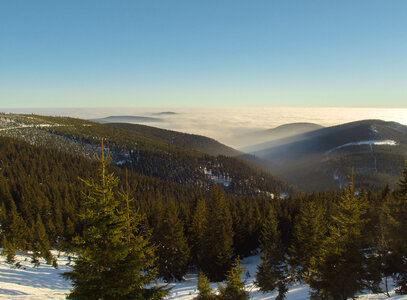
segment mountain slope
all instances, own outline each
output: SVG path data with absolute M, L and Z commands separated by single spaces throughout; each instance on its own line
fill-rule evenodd
M 240 145 L 239 150 L 246 152 L 252 152 L 261 149 L 267 148 L 267 143 L 276 140 L 308 132 L 322 128 L 322 126 L 314 123 L 299 122 L 297 123 L 292 123 L 281 125 L 271 129 L 255 131 L 230 137 L 229 140 L 232 144 L 236 144 Z M 260 145 L 265 144 L 263 147 Z
M 184 133 L 148 126 L 136 124 L 116 123 L 109 123 L 107 126 L 137 134 L 144 137 L 158 140 L 169 145 L 172 145 L 197 151 L 214 156 L 222 155 L 227 156 L 240 156 L 242 153 L 232 148 L 222 144 L 211 138 L 198 135 Z
M 184 185 L 193 186 L 208 190 L 216 183 L 222 184 L 225 191 L 232 194 L 249 195 L 278 195 L 285 192 L 292 193 L 296 191 L 294 187 L 275 177 L 269 172 L 241 159 L 222 155 L 209 155 L 203 152 L 194 150 L 197 146 L 183 147 L 174 142 L 169 144 L 167 138 L 175 136 L 181 141 L 181 137 L 186 139 L 186 144 L 191 144 L 196 140 L 200 142 L 203 148 L 213 149 L 213 145 L 233 153 L 233 149 L 224 146 L 211 139 L 160 130 L 149 127 L 137 126 L 137 132 L 128 129 L 121 129 L 121 125 L 113 126 L 106 124 L 100 124 L 79 119 L 30 115 L 0 114 L 0 135 L 26 141 L 32 145 L 45 147 L 92 159 L 100 150 L 100 142 L 103 137 L 105 144 L 105 148 L 112 153 L 113 162 L 122 168 L 127 168 L 139 174 L 169 181 Z
M 378 120 L 363 120 L 330 127 L 275 141 L 269 144 L 270 147 L 251 153 L 261 158 L 273 162 L 269 170 L 285 179 L 298 185 L 306 190 L 325 190 L 333 188 L 339 188 L 347 184 L 349 174 L 354 166 L 356 184 L 369 188 L 377 189 L 388 183 L 395 184 L 400 174 L 402 165 L 407 153 L 407 127 L 397 123 Z

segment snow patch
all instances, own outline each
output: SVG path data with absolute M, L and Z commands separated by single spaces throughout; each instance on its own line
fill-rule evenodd
M 372 132 L 377 133 L 378 133 L 378 132 L 377 128 L 373 125 L 370 125 L 370 128 Z
M 33 268 L 30 262 L 31 258 L 26 255 L 17 255 L 15 259 L 21 263 L 21 268 L 17 268 L 5 263 L 5 257 L 0 255 L 0 299 L 64 299 L 72 287 L 70 282 L 58 275 L 63 272 L 67 272 L 71 270 L 71 266 L 67 265 L 69 262 L 68 256 L 62 253 L 58 259 L 58 269 L 55 269 L 51 266 L 46 264 L 42 258 L 39 268 Z M 256 254 L 245 258 L 241 260 L 244 271 L 241 279 L 246 281 L 246 288 L 250 293 L 251 299 L 258 300 L 268 300 L 275 299 L 277 292 L 269 293 L 263 293 L 254 285 L 257 266 L 260 262 L 260 254 Z M 197 295 L 197 273 L 188 273 L 185 277 L 185 281 L 168 284 L 172 289 L 167 299 L 182 300 L 193 300 Z M 305 284 L 295 284 L 290 286 L 286 299 L 289 300 L 296 300 L 309 299 L 309 287 Z M 376 299 L 380 300 L 389 299 L 383 294 L 364 294 L 359 296 L 359 299 Z M 391 299 L 400 299 L 407 300 L 407 295 L 395 295 L 394 290 L 390 291 Z M 211 283 L 211 287 L 217 291 L 217 283 Z M 57 251 L 53 251 L 53 255 L 57 255 Z
M 71 267 L 66 264 L 69 262 L 67 255 L 61 255 L 58 259 L 58 270 L 46 264 L 44 260 L 40 258 L 40 266 L 37 268 L 33 268 L 33 264 L 30 263 L 31 257 L 27 255 L 17 255 L 15 260 L 21 262 L 21 267 L 18 268 L 6 263 L 3 256 L 0 257 L 0 299 L 65 299 L 72 286 L 70 282 L 62 278 L 59 274 L 65 272 L 70 271 Z M 52 255 L 57 255 L 57 252 L 53 251 Z
M 231 178 L 227 175 L 223 176 L 218 176 L 213 174 L 211 169 L 204 168 L 203 171 L 205 175 L 206 175 L 217 184 L 221 184 L 227 187 L 229 186 L 231 182 Z
M 365 140 L 367 141 L 352 142 L 336 147 L 326 152 L 326 154 L 327 154 L 339 149 L 352 146 L 369 145 L 371 148 L 373 144 L 374 145 L 380 145 L 395 146 L 399 144 L 399 143 L 393 140 Z

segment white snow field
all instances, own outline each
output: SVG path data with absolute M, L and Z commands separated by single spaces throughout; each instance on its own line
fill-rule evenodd
M 351 142 L 334 148 L 326 152 L 327 154 L 332 152 L 343 148 L 352 146 L 369 145 L 372 150 L 372 145 L 377 145 L 381 146 L 385 145 L 390 146 L 397 146 L 398 144 L 399 143 L 393 140 L 366 140 L 368 141 Z
M 61 255 L 58 259 L 58 270 L 49 265 L 48 266 L 42 258 L 40 261 L 40 266 L 37 268 L 33 268 L 33 264 L 31 264 L 31 258 L 27 255 L 17 255 L 15 260 L 21 262 L 21 267 L 17 268 L 6 263 L 4 256 L 0 256 L 0 299 L 64 299 L 71 287 L 71 283 L 57 274 L 68 271 L 72 268 L 67 265 L 68 261 L 67 256 Z
M 26 255 L 18 255 L 17 259 L 21 264 L 21 268 L 14 267 L 6 263 L 4 256 L 0 256 L 0 299 L 64 299 L 69 292 L 71 286 L 70 282 L 63 279 L 57 274 L 68 271 L 72 268 L 68 264 L 68 260 L 67 256 L 61 254 L 58 260 L 58 269 L 55 269 L 43 260 L 38 268 L 33 268 L 30 257 Z M 243 276 L 246 281 L 246 286 L 253 300 L 261 299 L 266 300 L 271 299 L 275 299 L 277 293 L 270 293 L 264 294 L 257 289 L 253 283 L 257 265 L 260 260 L 259 255 L 244 258 L 242 261 L 245 271 Z M 197 294 L 197 274 L 188 274 L 183 282 L 169 284 L 168 286 L 172 288 L 170 294 L 167 299 L 188 300 L 193 299 Z M 303 299 L 309 299 L 309 288 L 304 284 L 300 285 L 290 286 L 286 300 Z M 364 294 L 358 299 L 388 299 L 386 295 L 382 294 Z M 407 296 L 400 296 L 391 291 L 391 299 L 402 299 L 407 300 Z M 218 285 L 214 282 L 211 286 L 215 289 Z M 56 255 L 56 251 L 52 254 Z

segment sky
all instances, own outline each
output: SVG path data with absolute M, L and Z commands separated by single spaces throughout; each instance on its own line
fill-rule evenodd
M 130 0 L 126 1 L 84 0 L 57 1 L 53 0 L 0 0 L 0 108 L 51 107 L 231 107 L 242 106 L 265 107 L 407 107 L 407 0 L 382 1 L 372 0 L 307 0 L 277 1 L 207 0 L 203 1 L 185 0 Z

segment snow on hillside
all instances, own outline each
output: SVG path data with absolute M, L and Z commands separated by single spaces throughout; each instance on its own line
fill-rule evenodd
M 352 146 L 369 145 L 370 147 L 373 145 L 380 145 L 395 146 L 399 144 L 396 141 L 392 140 L 368 140 L 366 141 L 352 142 L 341 145 L 330 150 L 325 153 L 327 153 L 334 152 L 332 151 L 338 150 L 343 148 Z
M 68 271 L 72 268 L 68 264 L 69 261 L 67 255 L 61 255 L 58 259 L 58 270 L 48 265 L 42 259 L 39 268 L 33 268 L 29 256 L 17 255 L 17 261 L 21 262 L 21 267 L 17 268 L 5 263 L 5 258 L 0 255 L 0 299 L 64 299 L 69 292 L 72 285 L 57 274 Z M 259 255 L 243 258 L 242 263 L 245 269 L 243 277 L 246 281 L 246 287 L 250 292 L 252 299 L 257 300 L 261 299 L 264 300 L 275 299 L 276 293 L 263 294 L 253 284 L 257 266 L 260 260 Z M 171 292 L 167 299 L 182 300 L 189 300 L 194 298 L 197 294 L 197 274 L 187 274 L 184 281 L 167 285 L 171 288 Z M 291 286 L 287 295 L 287 300 L 301 300 L 309 298 L 309 289 L 305 284 L 299 285 Z M 364 294 L 358 299 L 388 299 L 384 294 Z M 402 299 L 407 300 L 407 296 L 399 296 L 391 292 L 391 299 Z M 212 283 L 212 288 L 216 289 L 218 284 Z

